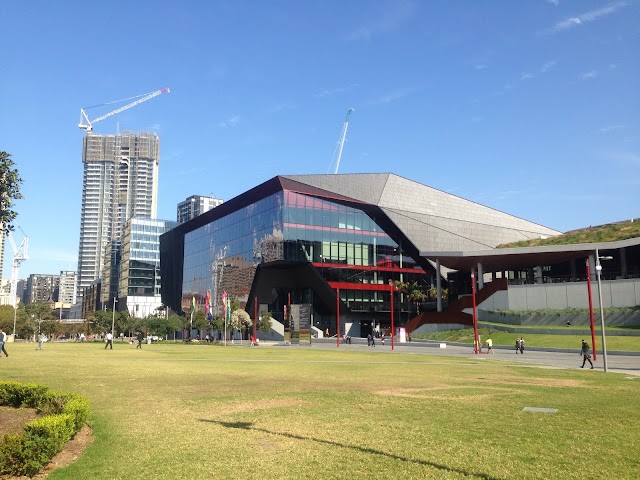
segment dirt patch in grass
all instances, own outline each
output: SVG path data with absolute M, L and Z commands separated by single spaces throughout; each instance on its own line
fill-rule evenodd
M 37 415 L 35 409 L 23 408 L 16 408 L 5 406 L 0 406 L 0 437 L 6 434 L 12 434 L 21 433 L 25 424 L 37 418 Z
M 32 478 L 45 478 L 54 470 L 69 465 L 79 457 L 93 440 L 90 428 L 86 425 L 75 435 L 73 439 L 66 443 L 62 451 L 58 453 L 44 469 Z M 0 437 L 6 434 L 14 434 L 22 432 L 25 424 L 37 418 L 36 410 L 32 409 L 0 406 Z M 30 477 L 3 477 L 9 480 L 27 479 Z
M 464 393 L 461 395 L 457 395 L 445 394 L 439 395 L 431 389 L 427 388 L 428 389 L 392 389 L 378 390 L 373 393 L 378 394 L 378 395 L 418 399 L 442 400 L 453 401 L 467 401 L 471 400 L 476 401 L 482 399 L 488 399 L 492 398 L 497 394 L 510 392 L 507 390 L 497 388 L 491 390 L 496 390 L 496 394 L 490 394 L 486 393 L 480 394 L 474 394 Z M 470 392 L 469 387 L 466 386 L 457 388 L 463 389 L 467 392 Z M 442 391 L 447 390 L 452 390 L 449 388 L 443 388 Z
M 568 387 L 572 388 L 579 387 L 585 387 L 589 386 L 585 381 L 574 379 L 542 378 L 516 377 L 502 376 L 497 378 L 482 378 L 482 377 L 475 379 L 475 381 L 482 382 L 488 382 L 497 385 L 528 385 L 548 387 L 562 387 L 560 388 Z

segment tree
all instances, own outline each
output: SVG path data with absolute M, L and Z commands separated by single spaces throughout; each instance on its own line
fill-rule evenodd
M 41 325 L 43 321 L 54 320 L 51 305 L 43 303 L 31 303 L 25 306 L 25 311 L 27 315 L 31 320 L 31 324 L 33 329 L 33 333 L 41 333 Z
M 230 321 L 229 325 L 232 331 L 242 331 L 243 329 L 247 330 L 252 324 L 251 318 L 247 312 L 241 309 L 238 309 L 232 312 Z
M 197 329 L 199 334 L 202 338 L 201 331 L 207 327 L 207 322 L 206 317 L 204 311 L 200 310 L 196 310 L 193 316 L 193 327 Z
M 176 337 L 176 332 L 181 330 L 185 327 L 183 322 L 185 317 L 182 317 L 174 313 L 169 316 L 168 322 L 169 326 L 173 332 L 174 341 Z
M 11 159 L 11 155 L 4 151 L 0 151 L 0 230 L 7 231 L 13 230 L 12 223 L 18 215 L 13 209 L 13 204 L 14 200 L 23 198 L 20 192 L 20 185 L 23 181 L 19 176 L 17 169 L 13 168 L 14 163 Z
M 260 314 L 258 329 L 262 332 L 268 333 L 271 329 L 271 322 L 272 318 L 270 313 L 266 310 L 262 310 Z
M 416 313 L 419 313 L 419 305 L 426 300 L 427 296 L 422 290 L 417 282 L 412 282 L 408 297 L 411 302 L 415 303 L 416 307 Z

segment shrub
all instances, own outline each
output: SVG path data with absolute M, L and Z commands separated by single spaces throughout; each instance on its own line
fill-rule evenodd
M 87 420 L 89 412 L 89 404 L 87 399 L 74 393 L 47 391 L 47 386 L 32 384 L 21 384 L 14 382 L 0 382 L 0 405 L 35 408 L 43 415 L 27 424 L 22 435 L 5 435 L 0 441 L 0 475 L 24 475 L 33 476 L 59 452 L 67 441 L 71 439 Z
M 41 402 L 47 391 L 47 387 L 43 385 L 33 384 L 23 384 L 16 382 L 0 382 L 0 405 L 10 406 L 16 408 L 22 407 L 31 408 L 37 408 Z

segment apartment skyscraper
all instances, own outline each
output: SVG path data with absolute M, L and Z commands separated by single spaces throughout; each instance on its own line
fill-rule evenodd
M 224 201 L 216 198 L 197 195 L 189 196 L 185 201 L 178 203 L 177 208 L 177 220 L 178 224 L 183 223 L 212 209 L 222 204 Z
M 77 285 L 78 300 L 82 295 L 82 290 L 91 285 L 94 280 L 100 277 L 104 267 L 104 254 L 106 246 L 121 238 L 126 220 L 133 217 L 145 217 L 155 219 L 157 214 L 157 194 L 159 159 L 159 137 L 154 133 L 146 132 L 138 133 L 124 132 L 120 134 L 100 135 L 89 133 L 84 136 L 82 158 L 84 166 Z

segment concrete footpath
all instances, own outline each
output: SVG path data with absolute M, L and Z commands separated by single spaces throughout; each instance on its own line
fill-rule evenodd
M 538 349 L 534 347 L 525 347 L 524 354 L 515 354 L 515 347 L 508 347 L 494 346 L 494 354 L 486 354 L 486 346 L 481 354 L 475 354 L 471 345 L 445 343 L 445 348 L 440 347 L 441 342 L 419 341 L 415 340 L 408 343 L 402 343 L 396 342 L 392 352 L 390 340 L 387 338 L 383 347 L 377 338 L 375 347 L 368 347 L 365 339 L 354 339 L 351 345 L 341 343 L 339 349 L 344 350 L 368 350 L 374 352 L 400 353 L 463 357 L 471 359 L 507 361 L 514 364 L 523 364 L 534 366 L 570 369 L 580 369 L 583 360 L 579 348 L 571 350 Z M 637 376 L 640 381 L 640 355 L 634 352 L 607 352 L 607 367 L 608 372 Z M 318 349 L 337 349 L 336 338 L 332 339 L 313 339 L 311 348 Z M 593 361 L 595 370 L 604 371 L 602 355 L 598 353 L 597 361 Z M 280 342 L 264 342 L 270 346 L 286 346 Z M 591 367 L 587 361 L 585 369 Z

